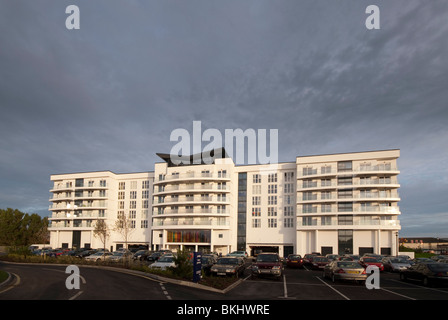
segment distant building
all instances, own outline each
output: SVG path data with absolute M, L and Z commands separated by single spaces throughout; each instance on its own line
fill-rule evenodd
M 435 253 L 444 253 L 448 252 L 448 238 L 426 237 L 408 237 L 406 238 L 400 238 L 400 245 L 408 248 L 415 249 L 419 249 L 423 251 L 431 251 Z
M 306 254 L 310 252 L 362 254 L 368 252 L 395 255 L 398 249 L 399 216 L 398 173 L 397 162 L 399 150 L 374 151 L 297 157 L 295 162 L 280 163 L 275 166 L 267 165 L 248 165 L 236 166 L 223 150 L 220 157 L 194 164 L 174 165 L 169 154 L 158 154 L 163 161 L 155 164 L 153 172 L 118 174 L 109 171 L 52 175 L 50 230 L 52 247 L 85 247 L 100 248 L 103 244 L 92 234 L 96 220 L 103 219 L 111 227 L 121 214 L 131 219 L 132 231 L 127 242 L 127 246 L 146 246 L 151 249 L 185 249 L 199 251 L 210 251 L 224 254 L 236 250 L 243 250 L 253 255 L 263 251 L 275 251 L 284 256 L 290 253 Z M 119 233 L 113 231 L 106 247 L 114 250 L 125 245 L 123 238 Z

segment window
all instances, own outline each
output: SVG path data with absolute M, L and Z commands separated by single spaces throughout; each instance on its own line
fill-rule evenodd
M 331 173 L 331 166 L 325 165 L 327 166 L 322 166 L 321 169 L 321 174 L 326 174 Z
M 130 194 L 130 199 L 137 199 L 137 191 L 131 191 Z
M 294 207 L 290 206 L 286 206 L 285 208 L 284 206 L 284 216 L 294 216 Z
M 293 218 L 284 218 L 284 227 L 286 228 L 290 228 L 294 227 L 293 222 Z
M 268 181 L 269 183 L 276 182 L 277 182 L 277 173 L 273 173 L 275 174 L 269 174 L 268 177 Z
M 310 226 L 317 225 L 317 218 L 315 217 L 303 217 L 302 220 L 302 225 L 305 226 Z
M 268 205 L 277 205 L 277 196 L 268 196 Z
M 338 180 L 338 185 L 352 185 L 352 177 L 339 177 Z
M 132 219 L 136 219 L 136 211 L 134 210 L 130 210 L 129 214 L 129 218 Z
M 149 190 L 143 190 L 142 193 L 142 198 L 145 199 L 149 199 Z
M 142 181 L 142 189 L 149 189 L 149 181 L 145 180 L 146 181 Z
M 331 179 L 321 179 L 321 186 L 331 186 Z
M 100 187 L 106 187 L 106 180 L 100 180 Z
M 284 186 L 284 192 L 287 193 L 292 193 L 294 192 L 293 188 L 293 184 L 291 183 L 286 183 Z
M 331 217 L 327 216 L 323 216 L 322 218 L 321 216 L 321 225 L 331 225 Z
M 314 206 L 310 204 L 307 204 L 303 205 L 302 209 L 302 213 L 317 213 L 317 207 Z
M 309 200 L 317 200 L 317 195 L 312 193 L 313 192 L 303 192 L 302 195 L 304 201 Z
M 310 188 L 317 187 L 317 182 L 307 179 L 309 180 L 303 180 L 303 182 L 302 187 L 305 188 Z
M 351 189 L 346 189 L 344 190 L 338 190 L 338 198 L 341 199 L 353 198 L 353 190 Z
M 119 209 L 124 209 L 124 201 L 119 201 L 118 205 Z
M 352 171 L 352 161 L 342 161 L 338 162 L 338 172 L 341 172 Z
M 136 201 L 132 200 L 134 201 L 130 201 L 130 209 L 136 209 L 137 205 L 136 207 Z
M 284 203 L 288 205 L 292 204 L 292 196 L 290 195 L 285 195 L 285 199 Z
M 119 182 L 119 190 L 125 190 L 125 182 Z
M 131 181 L 131 189 L 137 189 L 137 181 Z
M 141 223 L 141 228 L 144 229 L 148 228 L 148 220 L 142 220 Z
M 339 230 L 338 233 L 338 253 L 339 255 L 348 254 L 352 254 L 353 252 L 353 230 Z
M 149 208 L 149 201 L 147 200 L 143 200 L 142 203 L 142 208 L 147 208 L 145 209 Z
M 256 219 L 252 219 L 252 228 L 261 228 L 261 219 L 257 219 L 259 218 Z
M 260 205 L 261 203 L 261 197 L 259 196 L 255 196 L 253 197 L 252 198 L 252 205 Z
M 253 185 L 252 188 L 252 193 L 255 194 L 261 194 L 261 185 Z
M 259 207 L 256 207 L 252 208 L 252 216 L 261 216 L 261 208 Z
M 125 192 L 124 191 L 120 191 L 119 193 L 118 191 L 118 199 L 121 200 L 125 199 Z
M 277 192 L 277 186 L 276 184 L 274 185 L 268 185 L 268 193 L 271 194 L 276 194 Z
M 332 211 L 331 206 L 331 204 L 322 204 L 321 207 L 321 212 L 330 212 Z
M 294 172 L 285 172 L 284 174 L 284 178 L 285 182 L 289 182 L 293 181 L 294 177 Z
M 338 203 L 338 211 L 341 212 L 352 212 L 353 210 L 353 203 L 351 202 L 342 202 Z
M 331 199 L 331 192 L 329 191 L 323 191 L 325 192 L 321 192 L 321 199 L 323 200 L 327 199 Z
M 305 167 L 307 168 L 303 168 L 303 174 L 304 176 L 309 175 L 317 174 L 317 169 L 314 169 L 310 167 Z
M 268 228 L 277 228 L 277 219 L 273 218 L 269 219 L 268 220 Z
M 277 216 L 277 208 L 275 207 L 268 207 L 268 216 Z
M 351 215 L 342 215 L 338 216 L 338 225 L 353 225 L 353 216 Z
M 261 175 L 259 174 L 254 174 L 253 177 L 253 183 L 261 183 Z

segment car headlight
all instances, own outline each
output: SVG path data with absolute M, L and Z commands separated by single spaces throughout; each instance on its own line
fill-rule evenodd
M 279 270 L 280 268 L 280 266 L 273 266 L 273 268 L 271 269 L 275 270 Z

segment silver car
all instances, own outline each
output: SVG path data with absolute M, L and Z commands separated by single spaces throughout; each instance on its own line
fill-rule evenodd
M 395 257 L 387 257 L 382 260 L 382 262 L 386 271 L 394 272 L 398 272 L 405 269 L 410 268 L 411 264 L 410 260 L 407 260 L 403 258 Z
M 336 261 L 331 262 L 324 267 L 323 274 L 323 278 L 330 278 L 334 283 L 337 280 L 353 280 L 363 282 L 367 279 L 367 275 L 364 267 L 355 261 Z

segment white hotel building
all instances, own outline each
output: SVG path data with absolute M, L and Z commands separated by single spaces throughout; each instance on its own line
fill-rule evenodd
M 396 254 L 398 249 L 399 215 L 398 175 L 397 162 L 399 150 L 391 150 L 297 157 L 295 162 L 278 163 L 273 170 L 270 165 L 249 165 L 237 166 L 224 152 L 222 157 L 216 158 L 209 164 L 174 165 L 167 154 L 158 154 L 163 161 L 155 164 L 153 172 L 118 174 L 108 171 L 52 175 L 50 229 L 52 247 L 83 247 L 100 248 L 104 245 L 93 233 L 96 221 L 103 219 L 111 230 L 106 247 L 112 250 L 124 246 L 144 246 L 150 249 L 183 249 L 226 253 L 236 250 L 244 250 L 251 254 L 263 251 L 276 251 L 285 256 L 290 253 L 306 254 L 312 252 L 361 254 L 368 252 L 387 254 Z M 119 215 L 124 215 L 132 221 L 127 242 L 120 233 L 112 230 Z

